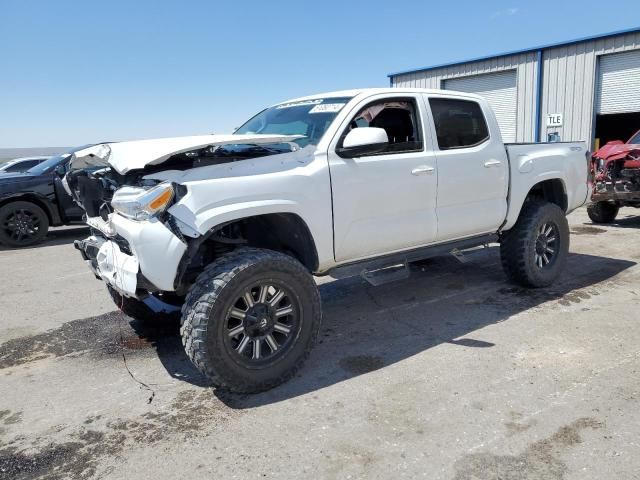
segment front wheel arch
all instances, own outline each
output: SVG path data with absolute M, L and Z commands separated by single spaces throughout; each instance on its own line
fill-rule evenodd
M 314 238 L 306 222 L 297 214 L 286 212 L 250 216 L 237 219 L 220 224 L 210 229 L 207 233 L 196 239 L 190 241 L 178 268 L 174 285 L 176 291 L 184 292 L 190 283 L 189 278 L 194 279 L 194 274 L 187 275 L 188 272 L 197 272 L 207 264 L 212 262 L 221 256 L 241 247 L 262 248 L 283 253 L 295 258 L 311 273 L 317 271 L 319 264 L 319 257 Z

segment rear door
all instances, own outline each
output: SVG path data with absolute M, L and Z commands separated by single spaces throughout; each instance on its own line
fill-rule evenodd
M 430 132 L 424 129 L 423 119 L 425 106 L 420 95 L 399 93 L 372 96 L 357 103 L 344 121 L 330 145 L 328 155 L 331 177 L 334 223 L 334 248 L 337 262 L 354 260 L 424 245 L 435 241 L 437 230 L 436 212 L 437 168 Z M 368 126 L 384 128 L 390 141 L 388 147 L 380 153 L 354 158 L 342 158 L 335 152 L 350 129 Z
M 492 114 L 484 115 L 488 109 L 487 102 L 468 98 L 429 95 L 424 98 L 430 108 L 431 119 L 437 146 L 436 152 L 438 167 L 438 192 L 437 197 L 438 241 L 446 241 L 478 234 L 496 231 L 505 219 L 507 208 L 508 178 L 508 161 L 495 118 Z

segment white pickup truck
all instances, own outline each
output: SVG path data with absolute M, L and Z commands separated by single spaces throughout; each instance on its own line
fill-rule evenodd
M 587 149 L 585 143 L 504 144 L 494 115 L 484 98 L 470 94 L 438 90 L 385 88 L 335 92 L 295 99 L 263 110 L 230 135 L 212 135 L 100 144 L 75 153 L 64 185 L 84 209 L 93 234 L 76 245 L 97 277 L 105 281 L 117 305 L 131 316 L 152 321 L 164 314 L 181 312 L 181 334 L 188 357 L 216 385 L 240 392 L 264 391 L 290 378 L 302 365 L 317 337 L 321 320 L 321 301 L 312 275 L 328 275 L 343 266 L 359 263 L 369 281 L 386 267 L 499 241 L 504 272 L 515 282 L 530 287 L 544 287 L 555 281 L 566 263 L 570 235 L 565 215 L 585 203 L 590 193 Z

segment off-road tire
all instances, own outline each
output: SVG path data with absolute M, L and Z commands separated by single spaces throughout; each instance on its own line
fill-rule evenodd
M 302 366 L 316 342 L 321 323 L 321 303 L 318 290 L 312 276 L 302 264 L 292 257 L 275 251 L 253 248 L 239 248 L 209 264 L 199 276 L 189 291 L 182 309 L 181 332 L 183 345 L 188 356 L 196 367 L 216 386 L 238 393 L 254 393 L 268 390 L 290 379 Z M 270 364 L 259 368 L 249 368 L 238 361 L 225 342 L 227 313 L 237 295 L 249 285 L 261 281 L 277 281 L 291 292 L 300 307 L 300 327 L 288 350 Z
M 616 204 L 609 202 L 604 201 L 600 201 L 588 205 L 587 210 L 588 215 L 591 220 L 595 223 L 610 223 L 614 221 L 619 211 L 620 207 Z
M 500 250 L 503 269 L 509 278 L 516 283 L 526 287 L 538 288 L 548 286 L 554 282 L 563 270 L 567 260 L 569 247 L 569 227 L 564 211 L 557 205 L 538 200 L 534 200 L 525 204 L 516 223 L 513 228 L 502 234 Z M 540 269 L 536 262 L 536 248 L 540 229 L 543 225 L 552 223 L 556 226 L 558 238 L 555 245 L 556 255 L 551 263 Z
M 126 315 L 141 322 L 146 326 L 165 326 L 175 324 L 176 329 L 180 318 L 180 312 L 173 313 L 157 312 L 154 311 L 142 301 L 134 298 L 125 297 L 109 285 L 107 285 L 108 291 L 115 305 Z
M 26 247 L 41 242 L 47 235 L 49 224 L 49 220 L 43 209 L 34 203 L 27 201 L 16 201 L 5 204 L 0 209 L 0 244 L 11 247 Z M 33 235 L 18 241 L 11 236 L 5 229 L 5 224 L 11 215 L 18 211 L 28 212 L 33 219 L 38 222 L 38 227 L 37 232 Z

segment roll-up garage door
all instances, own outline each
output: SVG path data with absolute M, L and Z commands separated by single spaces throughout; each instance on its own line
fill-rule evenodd
M 627 52 L 606 55 L 599 57 L 599 72 L 598 76 L 596 110 L 598 114 L 610 114 L 640 112 L 640 49 Z
M 486 99 L 495 112 L 504 142 L 515 142 L 516 136 L 517 87 L 516 86 L 517 78 L 515 70 L 507 70 L 509 71 L 450 79 L 444 81 L 444 88 L 446 89 L 478 94 L 486 98 Z

